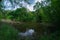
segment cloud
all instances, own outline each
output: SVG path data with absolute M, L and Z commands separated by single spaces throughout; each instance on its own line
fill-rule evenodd
M 41 0 L 32 0 L 34 1 L 30 0 L 28 1 L 32 4 L 30 5 L 23 1 L 21 2 L 20 3 L 25 7 L 31 11 L 35 11 L 33 9 L 33 7 L 37 1 L 41 2 Z M 4 3 L 4 4 L 6 8 L 4 9 L 7 10 L 11 10 L 12 8 L 12 6 L 10 2 L 6 0 Z M 18 5 L 14 5 L 16 6 L 12 9 L 15 10 L 20 7 Z M 6 5 L 7 5 L 8 6 L 6 6 Z
M 33 8 L 34 5 L 28 5 L 27 8 L 28 9 L 31 11 L 34 11 Z
M 29 6 L 29 3 L 27 7 L 30 11 L 34 11 L 33 8 L 33 7 L 37 1 L 41 2 L 41 0 L 35 0 L 34 3 Z
M 35 0 L 35 4 L 37 1 L 41 2 L 43 0 Z

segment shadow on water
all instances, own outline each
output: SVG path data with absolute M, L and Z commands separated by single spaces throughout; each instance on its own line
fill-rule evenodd
M 15 40 L 21 40 L 19 38 L 21 38 L 21 36 L 18 36 L 18 33 L 20 33 L 20 32 L 24 34 L 26 34 L 25 37 L 24 36 L 22 40 L 57 40 L 57 37 L 58 37 L 58 31 L 57 32 L 55 27 L 53 27 L 53 25 L 50 24 L 46 24 L 46 25 L 41 23 L 41 24 L 40 23 L 31 23 L 31 22 L 25 22 L 26 23 L 18 24 L 18 23 L 17 24 L 16 23 L 11 24 L 11 23 L 8 24 L 8 23 L 4 23 L 3 22 L 2 23 L 0 22 L 0 29 L 1 29 L 1 25 L 5 24 L 8 25 L 8 26 L 11 25 L 12 27 L 15 31 L 12 30 L 12 34 L 14 38 L 14 35 L 13 34 L 15 34 L 16 37 Z M 29 34 L 29 31 L 28 32 L 26 30 L 33 29 L 34 30 L 34 33 L 33 36 L 31 36 L 29 35 L 29 37 L 27 36 L 26 35 Z M 31 39 L 31 37 L 34 39 Z M 18 30 L 18 32 L 16 30 Z M 15 33 L 13 33 L 14 31 Z M 17 34 L 15 34 L 17 32 Z M 11 35 L 11 32 L 10 35 Z M 10 29 L 11 30 L 11 29 Z M 16 39 L 17 38 L 17 39 Z

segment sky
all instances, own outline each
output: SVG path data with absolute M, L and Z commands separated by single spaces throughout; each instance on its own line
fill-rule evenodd
M 30 0 L 28 1 L 32 4 L 30 5 L 23 1 L 19 3 L 22 3 L 22 5 L 31 11 L 35 11 L 33 9 L 33 7 L 37 1 L 41 2 L 41 0 Z M 16 10 L 17 8 L 21 8 L 17 5 L 14 5 L 16 6 L 12 9 L 12 7 L 11 3 L 7 0 L 5 0 L 4 4 L 6 8 L 5 9 L 5 10 L 9 10 L 13 9 L 11 10 Z M 7 6 L 6 7 L 6 5 L 7 5 Z
M 31 11 L 35 11 L 33 9 L 33 7 L 37 1 L 41 2 L 41 0 L 35 0 L 35 2 L 31 5 L 29 7 L 29 4 L 27 8 Z

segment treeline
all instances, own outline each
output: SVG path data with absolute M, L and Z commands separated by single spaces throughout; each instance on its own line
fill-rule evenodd
M 39 2 L 37 2 L 34 6 L 35 11 L 29 11 L 27 8 L 23 7 L 17 9 L 13 11 L 8 10 L 8 11 L 5 10 L 1 11 L 0 9 L 0 20 L 1 18 L 5 19 L 9 19 L 22 22 L 39 22 L 50 23 L 57 24 L 55 23 L 59 24 L 60 20 L 60 4 L 59 6 L 60 2 L 60 1 L 56 0 L 48 0 L 50 1 L 46 0 L 45 1 L 41 1 L 41 3 Z

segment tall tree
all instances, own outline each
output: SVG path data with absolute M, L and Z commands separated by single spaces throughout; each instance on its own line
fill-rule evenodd
M 40 13 L 40 9 L 42 6 L 40 2 L 36 2 L 36 5 L 35 3 L 34 8 L 36 11 L 35 10 L 37 22 L 41 22 L 41 18 L 42 20 Z
M 59 25 L 60 21 L 59 22 L 60 18 L 60 0 L 51 0 L 51 6 L 53 10 L 54 18 L 54 23 L 58 25 L 57 26 Z

